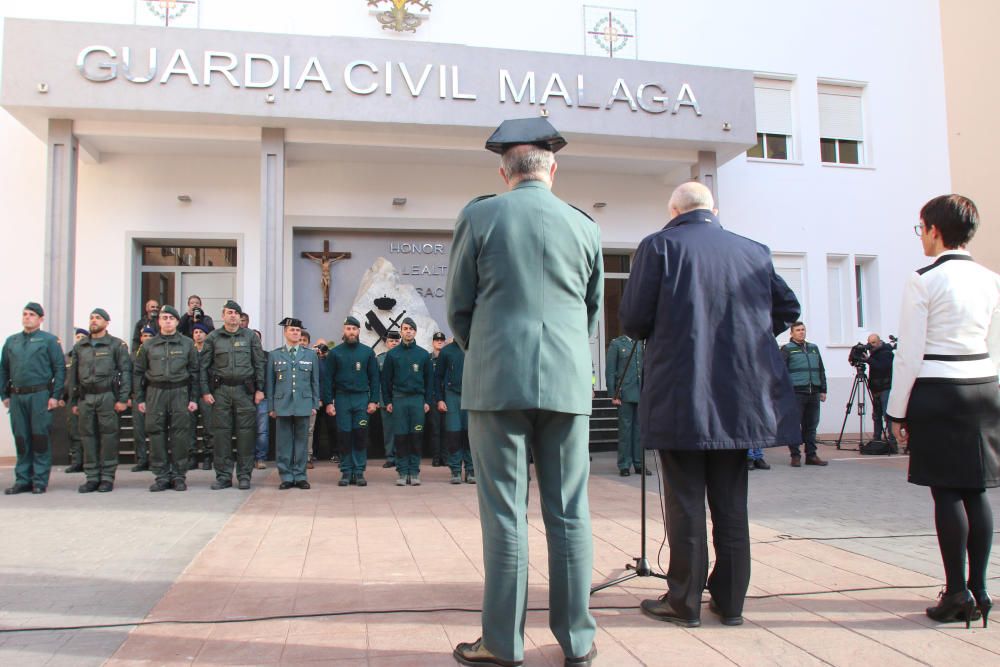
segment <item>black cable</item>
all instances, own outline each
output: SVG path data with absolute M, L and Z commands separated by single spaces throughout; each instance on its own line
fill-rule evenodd
M 909 533 L 907 534 L 881 535 L 826 536 L 819 536 L 815 537 L 803 536 L 796 536 L 785 534 L 778 535 L 777 539 L 752 541 L 751 544 L 771 544 L 792 541 L 827 541 L 850 540 L 887 539 L 894 539 L 926 537 L 937 537 L 937 533 Z M 1000 530 L 995 530 L 993 534 L 1000 534 Z

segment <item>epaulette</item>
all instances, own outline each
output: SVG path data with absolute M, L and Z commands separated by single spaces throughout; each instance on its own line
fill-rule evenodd
M 588 219 L 592 222 L 596 222 L 588 213 L 579 208 L 574 205 L 570 204 L 570 206 L 582 214 Z

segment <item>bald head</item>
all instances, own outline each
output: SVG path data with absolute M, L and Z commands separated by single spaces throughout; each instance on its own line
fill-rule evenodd
M 711 191 L 704 185 L 698 182 L 687 182 L 677 187 L 670 196 L 669 206 L 672 218 L 693 210 L 700 209 L 714 210 L 715 204 Z

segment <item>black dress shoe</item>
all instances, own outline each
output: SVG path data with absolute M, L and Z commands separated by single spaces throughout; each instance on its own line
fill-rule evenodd
M 293 487 L 294 483 L 290 481 L 282 481 L 279 485 L 279 490 L 287 490 Z
M 763 459 L 758 459 L 753 462 L 755 468 L 763 470 L 768 470 L 772 467 Z
M 32 487 L 29 485 L 19 485 L 15 484 L 14 486 L 4 489 L 4 495 L 14 495 L 28 492 L 32 491 Z
M 936 606 L 926 608 L 925 612 L 928 617 L 936 621 L 943 623 L 964 621 L 967 629 L 969 628 L 976 608 L 976 602 L 970 591 L 966 589 L 952 594 L 945 595 L 942 591 L 939 602 Z
M 244 478 L 238 480 L 237 486 L 239 490 L 248 490 L 252 487 L 249 479 Z
M 149 492 L 159 492 L 167 490 L 171 488 L 171 486 L 169 482 L 161 480 L 156 480 L 149 488 Z
M 580 657 L 566 657 L 564 661 L 564 667 L 590 667 L 597 655 L 596 643 L 594 643 L 587 655 Z
M 677 613 L 671 605 L 667 593 L 659 598 L 643 600 L 641 604 L 641 610 L 643 614 L 656 620 L 672 623 L 684 627 L 692 628 L 701 626 L 701 622 L 699 618 L 686 618 Z
M 149 467 L 148 463 L 138 463 L 131 468 L 131 472 L 139 472 L 148 471 Z
M 644 469 L 640 466 L 635 466 L 634 469 L 635 474 L 642 474 Z M 651 469 L 650 471 L 647 467 L 645 470 L 645 475 L 647 476 L 651 476 L 652 474 Z
M 627 477 L 631 475 L 629 469 L 620 469 L 619 474 L 622 477 Z
M 453 652 L 453 656 L 460 664 L 472 667 L 483 665 L 495 665 L 501 667 L 519 667 L 523 665 L 523 661 L 505 660 L 497 657 L 482 645 L 482 640 L 481 638 L 471 643 L 462 642 L 457 645 Z
M 101 483 L 97 481 L 88 481 L 78 487 L 78 493 L 89 493 L 97 491 Z
M 32 489 L 32 494 L 42 494 L 46 493 L 46 487 L 34 486 Z
M 305 480 L 300 480 L 294 483 L 296 487 L 303 490 L 307 490 L 311 488 L 311 486 L 309 482 Z
M 210 485 L 211 490 L 220 490 L 230 488 L 232 487 L 232 479 L 218 479 Z
M 352 474 L 350 477 L 349 482 L 350 485 L 356 485 L 357 481 L 356 475 Z
M 738 626 L 743 624 L 743 618 L 741 615 L 737 616 L 726 616 L 716 603 L 715 598 L 710 598 L 708 607 L 711 612 L 719 616 L 723 625 L 732 626 Z
M 172 486 L 173 490 L 180 492 L 187 490 L 186 481 L 180 478 L 172 480 Z
M 395 467 L 395 463 L 387 460 L 383 463 L 382 467 L 385 468 L 393 468 Z
M 83 473 L 83 468 L 82 464 L 76 463 L 72 464 L 64 469 L 64 473 Z
M 103 493 L 111 492 L 113 489 L 113 482 L 109 480 L 102 480 L 99 485 L 97 489 L 98 492 Z

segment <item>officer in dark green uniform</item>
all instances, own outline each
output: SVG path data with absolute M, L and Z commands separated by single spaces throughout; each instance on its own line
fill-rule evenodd
M 638 407 L 640 392 L 643 345 L 635 345 L 635 341 L 625 334 L 612 340 L 606 354 L 606 382 L 608 395 L 612 397 L 612 402 L 618 409 L 618 450 L 617 463 L 620 475 L 624 477 L 631 475 L 630 468 L 634 468 L 636 474 L 641 474 L 643 469 L 643 451 L 641 443 L 638 416 Z M 645 474 L 652 474 L 647 469 Z
M 436 397 L 431 405 L 431 410 L 427 413 L 426 420 L 425 436 L 432 459 L 432 467 L 440 467 L 448 464 L 449 454 L 446 450 L 446 444 L 443 437 L 444 415 L 436 409 Z M 432 346 L 429 351 L 432 363 L 432 375 L 436 378 L 440 353 L 445 345 L 446 337 L 443 332 L 437 331 L 432 335 Z
M 212 408 L 212 433 L 216 479 L 211 488 L 217 490 L 231 487 L 234 464 L 232 454 L 232 438 L 235 428 L 236 452 L 235 472 L 240 490 L 249 490 L 254 463 L 254 451 L 256 436 L 256 405 L 264 400 L 264 374 L 266 358 L 259 339 L 253 331 L 240 326 L 241 308 L 237 302 L 230 300 L 223 307 L 224 326 L 211 332 L 205 342 L 205 349 L 201 361 L 201 381 L 203 398 Z
M 131 385 L 132 366 L 126 342 L 107 333 L 110 317 L 103 308 L 95 308 L 90 315 L 89 336 L 77 342 L 73 349 L 74 362 L 67 380 L 71 402 L 71 411 L 79 417 L 86 481 L 78 490 L 83 493 L 112 491 L 119 457 L 119 414 L 127 409 Z
M 380 381 L 379 367 L 373 351 L 370 347 L 359 342 L 360 322 L 354 316 L 347 316 L 343 326 L 343 342 L 331 350 L 325 359 L 326 371 L 321 375 L 323 379 L 322 395 L 327 414 L 336 417 L 337 435 L 340 452 L 340 469 L 343 474 L 338 486 L 354 485 L 367 486 L 364 474 L 367 463 L 367 436 L 370 416 L 375 412 L 379 401 Z
M 145 415 L 137 409 L 138 402 L 136 399 L 137 387 L 133 381 L 131 385 L 132 393 L 130 403 L 133 433 L 133 443 L 135 459 L 135 465 L 131 468 L 131 472 L 141 472 L 149 470 L 149 446 L 145 424 Z M 148 325 L 142 329 L 138 338 L 139 344 L 132 353 L 133 367 L 142 345 L 156 335 L 159 323 L 156 329 Z M 159 309 L 157 304 L 157 318 Z
M 52 422 L 51 411 L 56 409 L 63 394 L 66 368 L 65 361 L 56 336 L 40 330 L 44 315 L 42 305 L 30 301 L 22 311 L 22 331 L 7 338 L 0 354 L 0 394 L 5 408 L 9 410 L 16 451 L 15 483 L 3 492 L 10 495 L 31 491 L 36 494 L 46 493 L 51 469 L 51 452 L 50 433 Z
M 420 485 L 419 467 L 425 416 L 433 399 L 433 382 L 432 367 L 429 353 L 415 343 L 416 323 L 410 318 L 405 318 L 400 326 L 402 343 L 387 353 L 382 374 L 382 391 L 387 410 L 393 417 L 396 469 L 398 473 L 397 486 Z
M 206 402 L 203 396 L 200 396 L 198 402 L 198 411 L 192 414 L 191 451 L 189 469 L 195 469 L 199 467 L 199 459 L 202 470 L 211 470 L 213 466 L 214 451 L 213 447 L 212 430 L 213 426 L 212 417 L 212 405 Z M 211 330 L 204 322 L 198 322 L 191 326 L 192 339 L 199 354 L 199 365 L 205 364 L 204 353 L 206 339 Z M 200 420 L 202 427 L 202 438 L 199 444 L 197 426 Z
M 83 472 L 83 450 L 79 422 L 79 416 L 70 409 L 66 411 L 67 417 L 67 429 L 68 451 L 70 463 L 62 472 L 68 473 L 78 473 Z M 65 356 L 67 381 L 59 406 L 63 407 L 69 405 L 72 397 L 69 392 L 68 379 L 72 372 L 74 363 L 74 350 L 72 346 Z M 81 328 L 76 328 L 74 334 L 74 345 L 89 335 L 89 330 Z
M 385 408 L 384 396 L 382 396 L 379 405 L 379 410 L 383 434 L 383 442 L 386 459 L 382 468 L 395 468 L 395 434 L 392 422 L 392 415 Z M 380 375 L 380 389 L 381 387 L 381 377 L 386 356 L 390 350 L 399 345 L 401 338 L 398 331 L 393 330 L 387 333 L 384 343 L 387 349 L 376 356 Z
M 451 470 L 451 484 L 462 484 L 462 469 L 464 464 L 467 483 L 475 484 L 474 468 L 468 438 L 468 412 L 461 409 L 462 379 L 465 353 L 454 341 L 442 349 L 435 368 L 435 395 L 437 411 L 444 416 L 444 442 L 449 454 L 447 462 Z
M 139 411 L 145 414 L 145 424 L 150 443 L 150 457 L 151 467 L 156 479 L 150 487 L 150 492 L 159 492 L 171 488 L 177 491 L 185 491 L 191 428 L 190 414 L 196 410 L 199 384 L 199 359 L 191 339 L 180 334 L 177 329 L 180 319 L 179 313 L 173 306 L 164 305 L 159 312 L 159 334 L 143 344 L 136 358 L 132 382 L 137 386 L 136 397 Z

